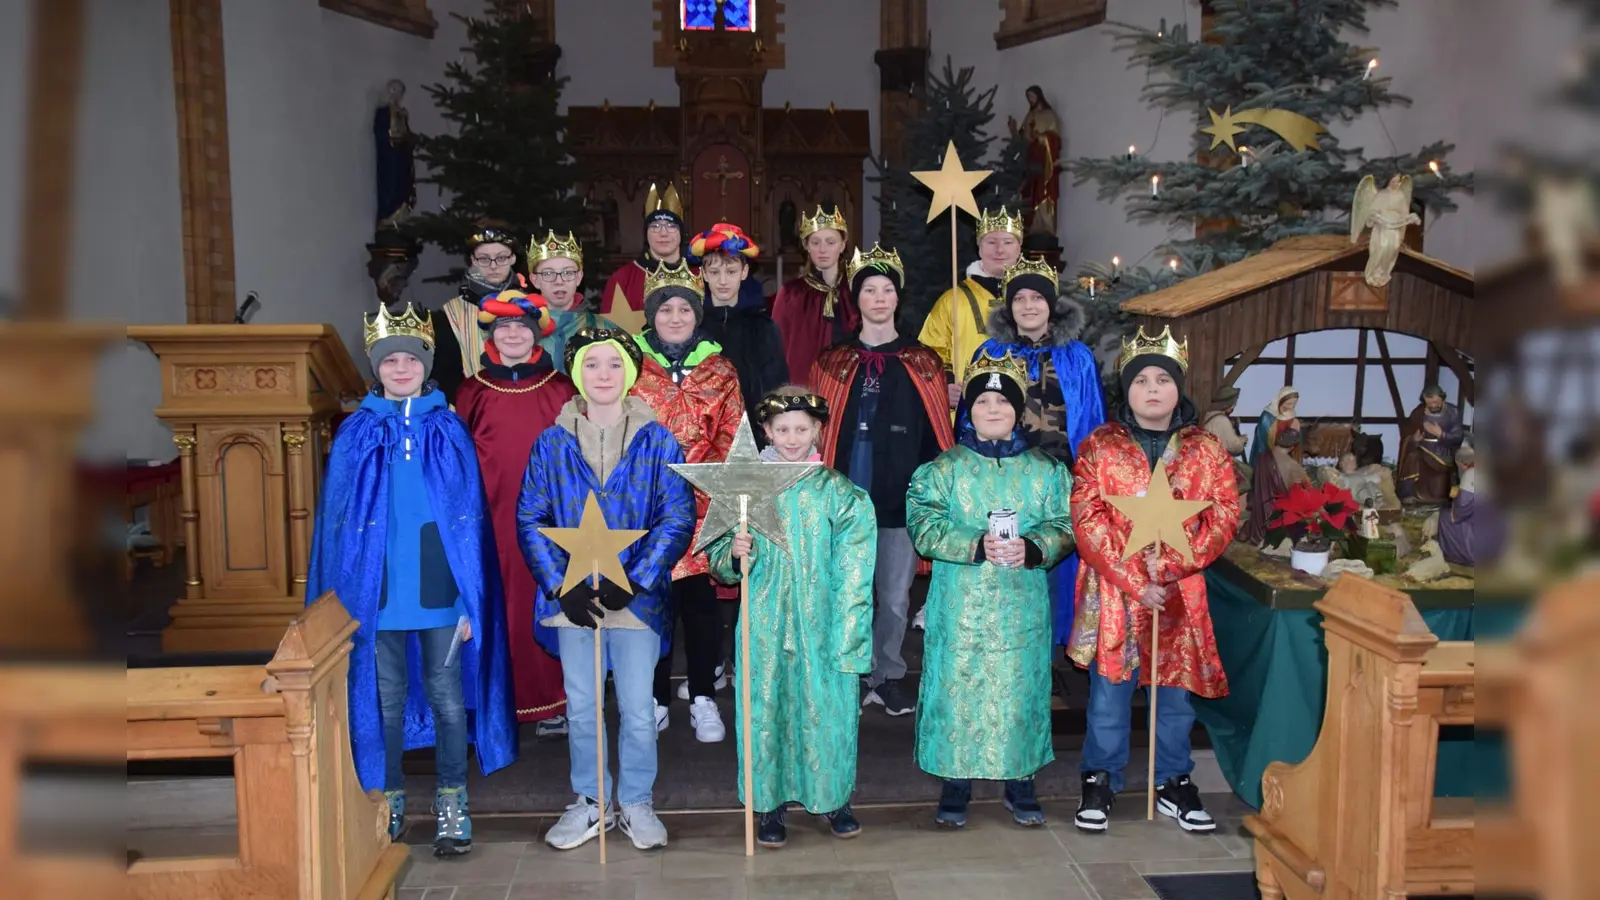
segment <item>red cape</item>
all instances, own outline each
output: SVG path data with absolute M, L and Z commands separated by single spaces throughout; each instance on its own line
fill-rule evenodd
M 791 379 L 807 374 L 824 350 L 858 329 L 859 317 L 850 295 L 848 282 L 841 276 L 835 291 L 835 299 L 832 318 L 827 316 L 827 293 L 821 282 L 808 274 L 788 281 L 781 287 L 772 303 L 772 319 L 778 326 Z

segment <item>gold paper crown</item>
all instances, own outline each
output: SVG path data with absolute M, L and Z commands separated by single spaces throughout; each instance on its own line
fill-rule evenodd
M 430 348 L 436 346 L 434 330 L 430 318 L 420 315 L 414 306 L 408 303 L 406 310 L 400 316 L 392 316 L 384 306 L 373 316 L 364 318 L 364 350 L 369 351 L 380 340 L 387 337 L 402 336 L 419 338 Z
M 979 240 L 987 234 L 999 231 L 1003 231 L 1014 235 L 1020 242 L 1025 236 L 1024 222 L 1020 215 L 1013 216 L 1004 205 L 995 210 L 983 210 L 978 219 L 976 234 Z
M 836 207 L 832 212 L 824 212 L 819 203 L 815 214 L 811 216 L 801 214 L 798 226 L 798 236 L 802 243 L 812 234 L 823 229 L 831 229 L 836 230 L 844 237 L 848 237 L 848 229 L 845 219 Z
M 569 231 L 565 239 L 558 238 L 552 230 L 548 232 L 544 240 L 531 242 L 528 251 L 528 264 L 530 269 L 543 261 L 554 259 L 567 259 L 573 261 L 581 268 L 583 264 L 581 245 L 574 238 L 573 234 Z
M 647 298 L 657 290 L 670 287 L 680 287 L 692 291 L 703 299 L 705 295 L 703 284 L 698 276 L 692 272 L 686 260 L 680 260 L 676 266 L 669 266 L 664 262 L 658 262 L 655 270 L 646 274 L 643 287 L 643 295 Z
M 666 210 L 682 220 L 684 216 L 683 208 L 675 185 L 669 183 L 664 193 L 658 192 L 657 186 L 653 182 L 649 187 L 644 207 L 644 214 L 647 218 L 653 213 L 659 210 Z
M 1122 338 L 1122 350 L 1117 363 L 1117 367 L 1119 371 L 1138 356 L 1148 354 L 1166 356 L 1176 361 L 1181 369 L 1186 373 L 1188 366 L 1188 343 L 1186 338 L 1180 345 L 1173 336 L 1170 324 L 1159 335 L 1152 337 L 1146 334 L 1143 326 L 1139 327 L 1133 342 Z
M 1058 273 L 1050 262 L 1043 257 L 1033 259 L 1021 258 L 1004 271 L 1002 290 L 1015 278 L 1026 275 L 1041 275 L 1050 282 L 1052 289 L 1052 294 L 1059 290 Z
M 1028 387 L 1027 371 L 1025 364 L 1008 350 L 1003 356 L 996 357 L 987 350 L 983 350 L 980 355 L 967 366 L 964 381 L 968 384 L 978 378 L 995 374 L 1012 380 L 1025 395 Z
M 883 269 L 891 269 L 898 274 L 901 285 L 905 283 L 905 270 L 897 250 L 886 250 L 876 243 L 870 252 L 863 254 L 859 247 L 855 248 L 853 255 L 847 267 L 847 277 L 853 281 L 856 274 L 864 268 L 873 267 Z

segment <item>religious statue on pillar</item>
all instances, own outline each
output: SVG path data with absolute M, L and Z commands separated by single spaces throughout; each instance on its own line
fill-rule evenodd
M 1023 214 L 1028 234 L 1042 247 L 1046 244 L 1055 245 L 1055 223 L 1060 194 L 1059 184 L 1062 144 L 1059 119 L 1038 85 L 1026 88 L 1029 111 L 1021 123 L 1020 130 L 1028 142 L 1027 153 L 1029 173 L 1020 190 L 1023 201 Z M 1020 131 L 1015 118 L 1007 117 L 1009 130 L 1014 135 Z

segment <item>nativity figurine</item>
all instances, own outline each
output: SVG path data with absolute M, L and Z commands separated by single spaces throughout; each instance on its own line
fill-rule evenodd
M 1277 433 L 1275 445 L 1269 454 L 1258 460 L 1254 467 L 1254 480 L 1248 502 L 1248 518 L 1239 536 L 1251 546 L 1262 546 L 1266 540 L 1269 524 L 1275 513 L 1274 503 L 1296 484 L 1312 485 L 1312 480 L 1303 467 L 1293 456 L 1291 451 L 1300 443 L 1300 431 L 1291 429 Z
M 1403 503 L 1441 505 L 1449 501 L 1456 474 L 1455 454 L 1464 439 L 1464 428 L 1459 410 L 1447 401 L 1446 392 L 1437 385 L 1428 385 L 1422 392 L 1419 405 L 1414 408 L 1401 428 L 1402 442 L 1397 467 L 1397 482 L 1399 495 Z
M 1271 404 L 1262 412 L 1253 435 L 1247 462 L 1253 467 L 1258 467 L 1260 458 L 1276 446 L 1277 437 L 1282 431 L 1291 430 L 1300 431 L 1300 425 L 1296 413 L 1299 393 L 1293 386 L 1285 385 L 1278 393 Z
M 1374 177 L 1370 174 L 1362 178 L 1355 193 L 1350 221 L 1351 243 L 1359 243 L 1362 231 L 1371 229 L 1364 280 L 1373 287 L 1382 287 L 1388 284 L 1403 245 L 1406 230 L 1409 225 L 1422 223 L 1420 217 L 1411 211 L 1413 182 L 1410 176 L 1394 175 L 1383 190 L 1377 189 Z

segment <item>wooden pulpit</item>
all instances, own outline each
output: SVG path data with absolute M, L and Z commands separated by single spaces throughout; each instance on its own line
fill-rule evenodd
M 364 383 L 332 325 L 299 325 L 169 325 L 128 327 L 128 337 L 146 343 L 162 362 L 162 403 L 155 413 L 172 427 L 180 458 L 187 573 L 184 595 L 171 610 L 172 623 L 162 634 L 166 652 L 269 650 L 277 646 L 289 621 L 303 609 L 311 535 L 324 457 L 331 444 L 331 421 L 342 409 L 342 399 L 360 396 Z

